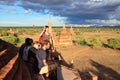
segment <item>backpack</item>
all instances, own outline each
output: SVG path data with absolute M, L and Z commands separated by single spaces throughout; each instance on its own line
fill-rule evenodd
M 41 43 L 42 42 L 44 37 L 45 37 L 45 30 L 39 38 L 38 42 Z
M 22 57 L 24 61 L 28 61 L 28 52 L 30 48 L 30 46 L 25 46 L 23 52 L 23 56 Z
M 23 52 L 26 45 L 25 43 L 23 44 L 22 45 L 19 50 L 19 55 L 22 60 L 23 58 Z
M 37 58 L 36 57 L 37 50 L 35 48 L 31 47 L 29 50 L 28 55 L 28 62 L 32 64 L 32 66 L 33 70 L 37 73 L 39 73 L 38 62 Z M 31 63 L 30 59 L 31 57 L 33 61 Z

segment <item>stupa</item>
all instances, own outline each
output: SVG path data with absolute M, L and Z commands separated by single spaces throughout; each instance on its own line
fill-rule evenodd
M 55 47 L 55 38 L 52 27 L 52 22 L 49 21 L 48 23 L 50 35 L 51 35 L 52 41 L 53 46 Z
M 9 29 L 8 33 L 13 34 L 15 34 L 14 30 L 10 28 L 10 31 Z
M 62 30 L 59 37 L 59 45 L 65 46 L 70 45 L 72 45 L 72 37 L 70 33 L 66 30 L 65 26 L 63 26 Z
M 70 32 L 73 37 L 75 34 L 74 30 L 73 29 L 71 25 Z

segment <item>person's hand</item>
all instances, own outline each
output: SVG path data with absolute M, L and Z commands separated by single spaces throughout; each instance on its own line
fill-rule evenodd
M 58 63 L 56 62 L 54 63 L 56 67 L 58 67 Z

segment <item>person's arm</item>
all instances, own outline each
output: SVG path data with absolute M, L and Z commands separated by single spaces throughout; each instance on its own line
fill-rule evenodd
M 43 30 L 40 35 L 39 38 L 38 42 L 41 43 L 45 35 L 45 32 L 47 31 Z
M 54 40 L 52 39 L 52 35 L 50 38 L 51 48 L 54 52 L 54 47 L 55 43 L 54 45 Z
M 45 58 L 44 60 L 43 58 L 43 62 L 44 66 L 48 65 Z
M 44 32 L 43 30 L 40 34 L 41 37 Z
M 46 30 L 45 27 L 42 32 L 41 31 L 40 35 L 41 37 Z
M 46 52 L 43 52 L 41 56 L 42 56 L 42 61 L 44 66 L 48 65 L 46 59 L 46 55 L 47 57 Z

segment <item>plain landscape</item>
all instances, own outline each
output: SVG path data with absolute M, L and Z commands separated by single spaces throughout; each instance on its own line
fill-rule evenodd
M 61 53 L 62 56 L 65 62 L 68 66 L 73 59 L 73 67 L 74 69 L 79 71 L 82 72 L 90 71 L 99 76 L 99 80 L 120 80 L 120 28 L 73 28 L 75 35 L 72 36 L 73 45 L 71 46 L 66 46 L 62 45 L 62 46 L 57 45 L 55 46 L 58 52 Z M 29 28 L 0 28 L 0 38 L 6 41 L 11 43 L 16 46 L 19 47 L 24 43 L 24 40 L 27 36 L 35 40 L 33 41 L 37 41 L 39 37 L 39 35 L 42 30 L 42 28 L 37 27 L 33 27 Z M 58 39 L 61 32 L 62 28 L 53 28 L 54 37 L 57 37 L 54 39 Z M 68 32 L 70 28 L 67 28 L 67 30 Z

